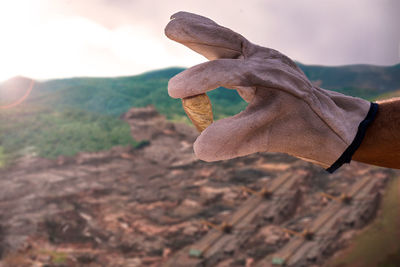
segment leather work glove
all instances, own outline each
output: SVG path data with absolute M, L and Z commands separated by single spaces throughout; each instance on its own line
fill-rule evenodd
M 194 144 L 194 152 L 199 159 L 206 161 L 213 161 L 229 159 L 257 152 L 283 152 L 317 164 L 332 172 L 343 164 L 350 161 L 353 154 L 360 144 L 368 126 L 376 115 L 378 105 L 365 100 L 322 89 L 312 84 L 298 66 L 288 57 L 275 50 L 255 45 L 239 34 L 214 22 L 205 17 L 185 12 L 179 12 L 171 16 L 171 20 L 165 28 L 165 34 L 171 39 L 178 42 L 203 55 L 210 61 L 192 67 L 176 75 L 168 83 L 168 94 L 174 98 L 184 98 L 197 95 L 217 88 L 221 86 L 237 90 L 239 94 L 248 104 L 245 110 L 234 116 L 214 122 L 199 135 Z

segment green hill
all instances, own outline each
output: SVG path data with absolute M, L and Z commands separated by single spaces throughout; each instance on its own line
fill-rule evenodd
M 181 106 L 181 101 L 169 97 L 167 91 L 167 84 L 169 79 L 184 69 L 180 68 L 169 68 L 145 73 L 140 75 L 112 78 L 77 78 L 59 79 L 44 81 L 35 81 L 33 89 L 27 100 L 17 107 L 9 109 L 0 109 L 0 165 L 4 164 L 4 158 L 19 155 L 26 147 L 34 148 L 37 153 L 44 157 L 55 157 L 59 155 L 72 155 L 80 151 L 93 151 L 107 149 L 115 145 L 136 145 L 129 135 L 129 125 L 119 120 L 119 116 L 130 108 L 144 106 L 152 104 L 163 114 L 170 119 L 178 121 L 188 121 Z M 363 65 L 343 66 L 337 67 L 309 66 L 298 63 L 310 80 L 321 87 L 368 99 L 374 99 L 382 95 L 390 95 L 394 92 L 400 90 L 400 65 L 385 67 Z M 215 119 L 233 115 L 244 109 L 246 104 L 234 90 L 220 88 L 208 93 L 212 101 Z M 0 106 L 8 104 L 19 98 L 29 86 L 31 80 L 23 77 L 16 77 L 0 84 Z
M 59 111 L 45 107 L 23 106 L 14 109 L 0 111 L 0 167 L 18 157 L 33 154 L 49 158 L 55 158 L 60 155 L 72 156 L 81 151 L 96 151 L 105 150 L 117 145 L 130 145 L 135 146 L 137 143 L 132 138 L 130 134 L 130 128 L 128 124 L 111 116 L 98 114 L 76 109 L 66 109 Z
M 117 117 L 133 106 L 143 106 L 151 104 L 155 105 L 158 110 L 170 119 L 177 119 L 184 116 L 180 101 L 169 97 L 166 88 L 169 79 L 184 69 L 180 68 L 169 68 L 145 73 L 140 75 L 114 78 L 74 78 L 50 80 L 36 83 L 29 98 L 24 104 L 32 104 L 51 108 L 57 110 L 61 110 L 65 108 L 76 108 L 101 114 L 111 115 Z M 310 80 L 314 82 L 323 88 L 369 99 L 373 99 L 385 93 L 400 89 L 400 64 L 388 67 L 365 65 L 355 65 L 335 67 L 315 66 L 309 66 L 298 63 Z M 226 116 L 232 115 L 243 109 L 246 105 L 234 90 L 220 88 L 209 93 L 217 119 Z M 20 77 L 16 80 L 21 80 L 20 84 L 27 83 L 26 78 Z M 0 84 L 0 96 L 3 88 Z M 22 95 L 19 91 L 15 90 L 18 95 Z M 0 104 L 3 102 L 0 97 Z
M 304 72 L 310 80 L 315 82 L 322 88 L 336 91 L 355 96 L 362 97 L 369 99 L 374 99 L 385 93 L 396 90 L 400 90 L 400 64 L 389 66 L 357 65 L 353 65 L 333 67 L 305 65 L 298 63 L 299 66 Z
M 135 76 L 112 78 L 77 78 L 53 80 L 36 83 L 33 91 L 26 103 L 40 106 L 44 106 L 59 110 L 66 108 L 76 108 L 100 114 L 111 115 L 117 117 L 128 110 L 131 106 L 140 107 L 152 104 L 162 113 L 166 115 L 169 119 L 181 119 L 184 115 L 181 105 L 180 100 L 169 98 L 167 91 L 167 84 L 169 79 L 184 69 L 181 68 L 171 68 L 163 70 L 154 71 Z M 213 101 L 215 113 L 217 118 L 234 114 L 239 110 L 244 108 L 245 104 L 235 91 L 221 88 L 209 94 Z

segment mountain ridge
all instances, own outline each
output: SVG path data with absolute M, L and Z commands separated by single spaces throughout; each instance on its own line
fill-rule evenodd
M 35 82 L 35 87 L 27 102 L 34 105 L 47 106 L 57 109 L 69 107 L 82 109 L 93 112 L 110 115 L 117 117 L 128 110 L 131 106 L 141 107 L 151 104 L 155 104 L 158 110 L 170 119 L 182 118 L 184 114 L 180 106 L 180 101 L 169 97 L 166 90 L 169 78 L 186 69 L 181 67 L 170 67 L 142 73 L 137 75 L 105 78 L 106 77 L 86 77 L 64 78 Z M 380 96 L 400 89 L 400 64 L 389 66 L 379 66 L 362 64 L 341 66 L 330 66 L 308 65 L 297 63 L 310 80 L 322 88 L 372 100 Z M 217 118 L 234 115 L 245 108 L 246 104 L 237 93 L 227 89 L 221 89 L 208 92 L 214 107 L 214 113 Z M 0 94 L 4 89 L 4 81 L 0 86 Z
M 185 69 L 180 67 L 172 67 L 143 73 L 139 75 L 107 78 L 98 77 L 94 78 L 81 77 L 58 79 L 43 81 L 35 81 L 34 87 L 25 102 L 11 109 L 2 109 L 0 113 L 0 167 L 4 161 L 4 156 L 34 146 L 40 156 L 53 158 L 59 155 L 72 155 L 80 151 L 97 151 L 109 148 L 116 145 L 136 144 L 129 135 L 129 127 L 120 120 L 120 116 L 131 108 L 152 105 L 169 120 L 190 123 L 181 107 L 181 100 L 169 97 L 167 87 L 169 79 Z M 346 94 L 371 100 L 396 96 L 400 95 L 400 64 L 387 67 L 364 65 L 356 65 L 341 67 L 326 67 L 305 65 L 298 63 L 310 80 L 322 88 L 334 90 Z M 210 97 L 215 120 L 234 115 L 245 109 L 247 103 L 243 101 L 236 91 L 220 87 L 207 93 Z M 28 88 L 30 79 L 26 77 L 14 77 L 11 83 L 24 84 L 10 93 L 12 87 L 7 87 L 7 82 L 0 83 L 0 105 L 3 106 L 14 102 L 22 96 Z
M 62 78 L 64 77 L 45 79 L 34 79 L 30 77 L 22 75 L 16 75 L 6 80 L 0 82 L 0 85 L 10 80 L 22 78 L 36 81 L 37 82 L 43 82 L 64 80 L 83 79 L 89 78 L 94 79 L 108 79 L 129 78 L 149 74 L 162 72 L 175 69 L 181 71 L 187 69 L 186 67 L 178 66 L 171 66 L 169 67 L 151 70 L 136 74 L 129 75 L 111 76 L 78 76 L 68 77 Z M 360 64 L 337 65 L 329 66 L 331 65 L 313 64 L 305 64 L 301 62 L 295 61 L 296 64 L 302 69 L 311 67 L 329 69 L 339 69 L 341 68 L 352 69 L 360 71 L 367 69 L 400 69 L 400 63 L 392 65 L 379 65 L 359 63 Z

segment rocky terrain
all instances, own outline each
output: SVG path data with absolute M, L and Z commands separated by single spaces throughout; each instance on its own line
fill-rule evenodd
M 137 140 L 144 140 L 138 148 L 115 147 L 109 151 L 93 153 L 81 153 L 74 157 L 59 157 L 56 161 L 33 157 L 25 157 L 6 169 L 0 170 L 0 266 L 179 266 L 239 266 L 261 266 L 271 263 L 280 265 L 301 266 L 320 265 L 334 252 L 348 245 L 355 231 L 369 223 L 374 216 L 387 181 L 398 174 L 391 170 L 353 163 L 331 175 L 318 167 L 283 154 L 261 153 L 227 161 L 208 163 L 197 160 L 192 151 L 192 144 L 197 135 L 195 129 L 186 125 L 168 122 L 151 107 L 130 109 L 121 118 L 130 123 L 133 137 Z M 300 258 L 295 255 L 297 250 L 307 251 L 308 258 Z

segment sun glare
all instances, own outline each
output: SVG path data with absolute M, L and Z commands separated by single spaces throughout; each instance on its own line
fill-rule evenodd
M 0 82 L 18 75 L 38 79 L 43 79 L 82 76 L 113 76 L 130 75 L 173 65 L 186 66 L 201 61 L 202 57 L 182 47 L 170 46 L 170 41 L 164 36 L 163 28 L 154 31 L 141 24 L 123 24 L 110 28 L 88 18 L 66 11 L 60 7 L 56 8 L 54 2 L 47 0 L 15 0 L 11 1 L 0 1 Z M 188 56 L 181 57 L 183 50 Z
M 32 33 L 34 32 L 35 17 L 38 13 L 39 6 L 33 4 L 33 1 L 25 0 L 17 0 L 13 1 L 0 1 L 0 36 L 1 40 L 0 49 L 1 66 L 0 71 L 0 80 L 3 80 L 12 76 L 19 74 L 20 64 L 24 61 L 23 57 L 26 56 L 22 52 L 26 46 L 28 46 L 32 37 Z
M 3 109 L 7 109 L 15 107 L 25 101 L 31 92 L 34 86 L 35 82 L 33 80 L 29 83 L 28 87 L 23 95 L 12 102 L 7 104 L 4 104 L 0 105 L 0 110 Z M 12 91 L 16 89 L 24 89 L 22 88 L 1 88 L 5 91 L 0 93 L 6 94 L 9 93 L 13 93 Z M 11 87 L 13 86 L 12 84 Z

